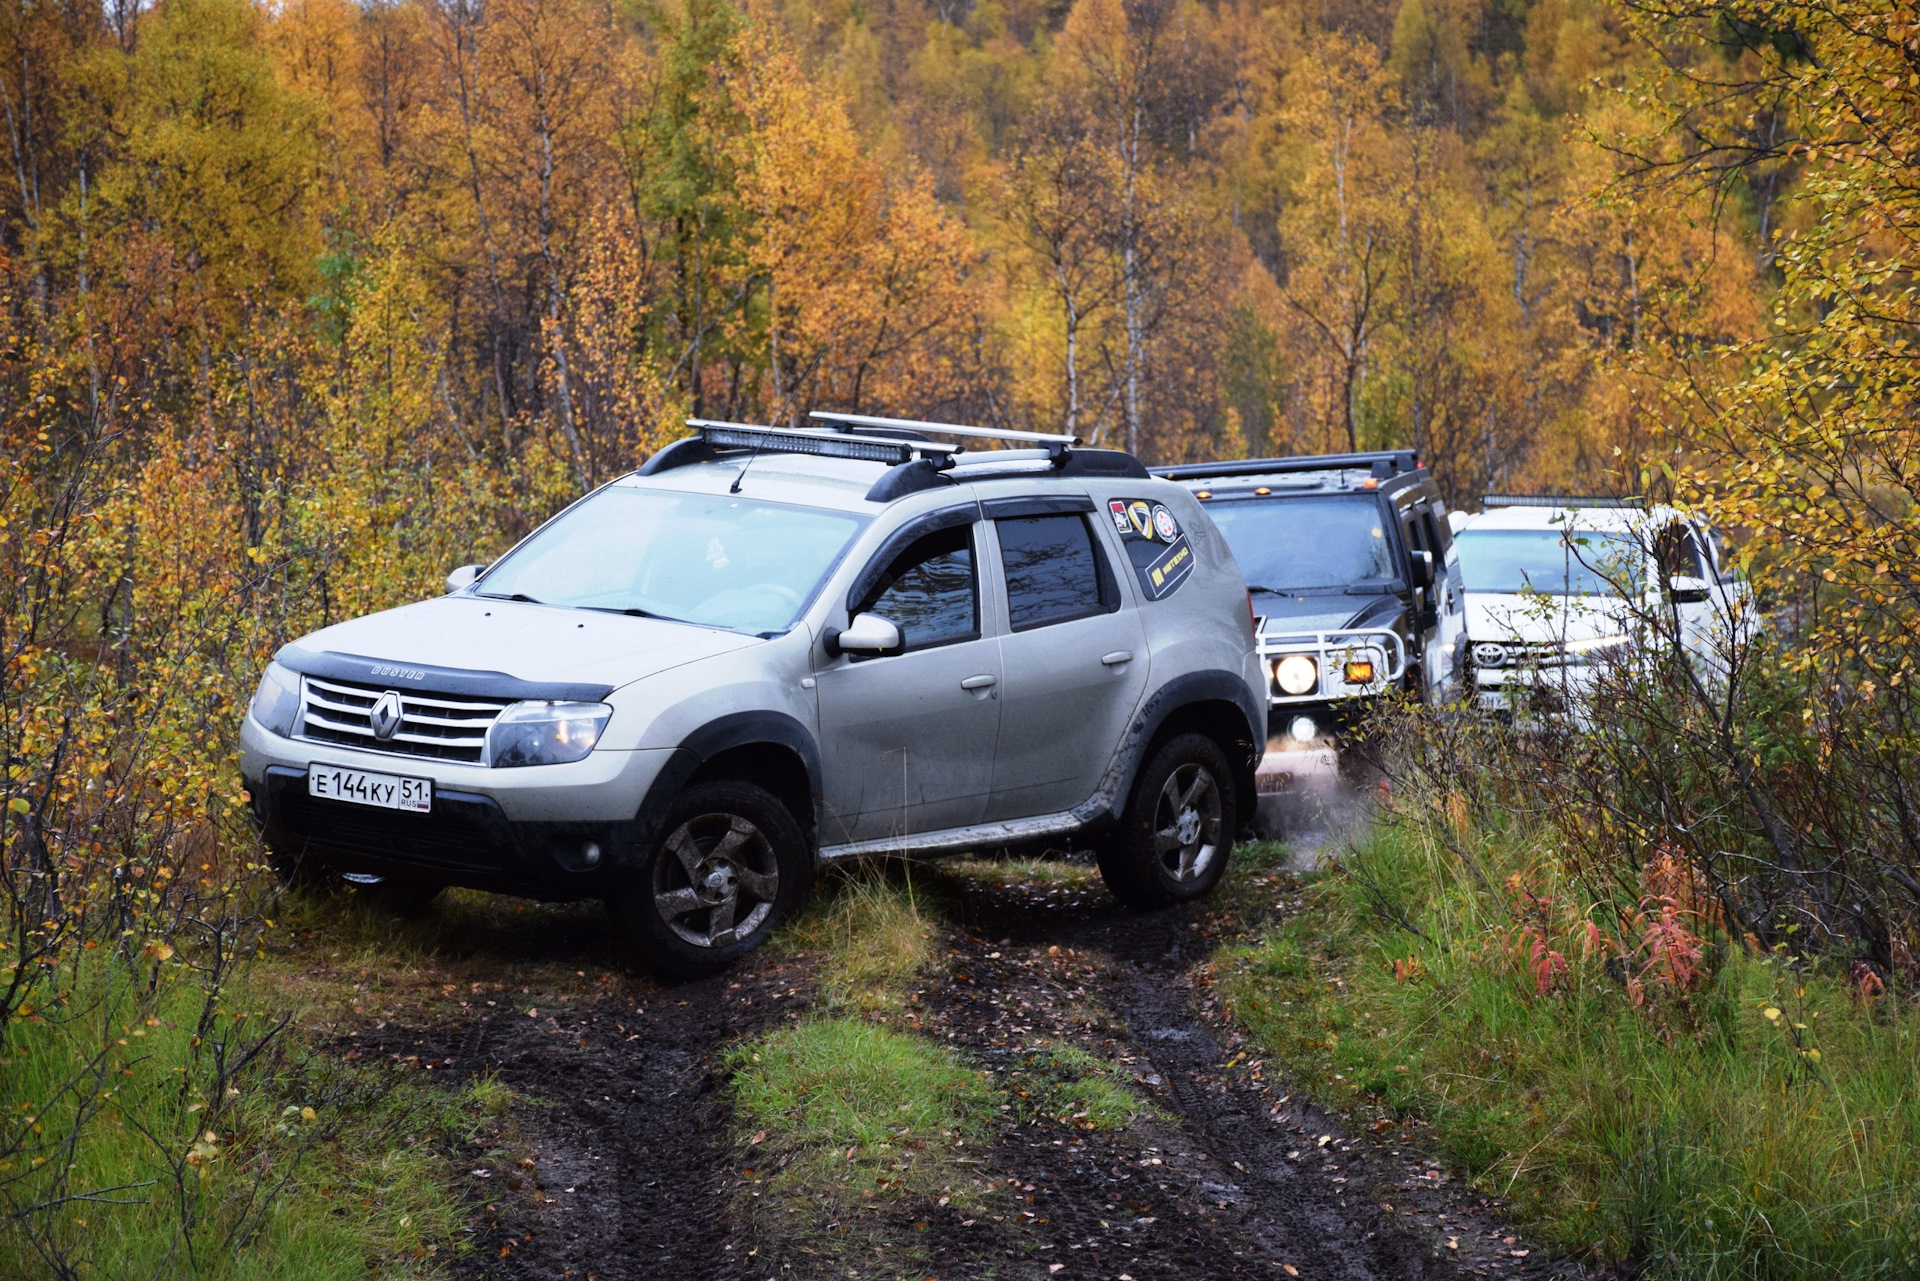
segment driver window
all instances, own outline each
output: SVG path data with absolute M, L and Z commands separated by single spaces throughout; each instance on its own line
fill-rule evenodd
M 1655 553 L 1663 577 L 1667 582 L 1680 577 L 1706 579 L 1708 575 L 1702 564 L 1699 549 L 1687 526 L 1683 522 L 1673 521 L 1663 528 L 1656 538 Z
M 970 527 L 958 526 L 919 538 L 892 560 L 856 612 L 872 613 L 891 621 L 900 629 L 905 649 L 909 651 L 979 638 L 978 597 Z

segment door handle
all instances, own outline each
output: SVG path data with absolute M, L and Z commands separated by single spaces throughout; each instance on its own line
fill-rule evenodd
M 1134 656 L 1131 651 L 1116 651 L 1104 655 L 1100 660 L 1103 665 L 1116 666 L 1131 662 Z
M 960 683 L 961 688 L 970 691 L 990 687 L 997 683 L 997 676 L 992 674 L 982 674 L 963 679 Z

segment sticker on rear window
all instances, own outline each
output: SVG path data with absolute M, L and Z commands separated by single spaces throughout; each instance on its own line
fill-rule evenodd
M 1107 507 L 1142 590 L 1149 600 L 1161 600 L 1172 594 L 1191 574 L 1194 564 L 1194 552 L 1177 519 L 1166 505 L 1146 500 L 1113 499 L 1108 502 Z

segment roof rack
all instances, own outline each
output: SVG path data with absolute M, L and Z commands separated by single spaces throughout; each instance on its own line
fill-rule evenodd
M 1522 507 L 1619 508 L 1645 508 L 1646 498 L 1639 496 L 1610 497 L 1604 496 L 1543 495 L 1510 495 L 1488 494 L 1482 498 L 1483 509 Z
M 786 428 L 691 418 L 686 423 L 698 431 L 701 440 L 711 447 L 752 449 L 767 452 L 808 454 L 856 459 L 897 465 L 928 457 L 940 471 L 952 466 L 955 446 L 900 436 L 868 436 L 806 428 Z
M 1018 475 L 1149 479 L 1147 470 L 1132 454 L 1106 449 L 1072 449 L 1078 438 L 864 416 L 834 415 L 835 426 L 820 428 L 788 428 L 695 418 L 686 420 L 696 434 L 668 444 L 645 461 L 635 474 L 647 477 L 680 467 L 738 457 L 741 451 L 827 456 L 886 463 L 889 467 L 865 495 L 870 502 L 890 502 L 922 490 L 968 481 Z M 1035 448 L 966 452 L 963 446 L 928 440 L 918 431 L 920 427 L 966 436 L 1032 442 Z M 858 434 L 849 429 L 855 424 L 868 427 L 870 434 Z
M 980 427 L 976 426 L 825 411 L 811 411 L 808 417 L 830 424 L 835 431 L 845 431 L 853 426 L 938 433 L 971 439 L 987 439 L 1019 442 L 1034 445 L 1044 450 L 1047 458 L 1057 462 L 1082 441 L 1079 436 Z
M 1228 460 L 1214 463 L 1177 465 L 1150 469 L 1153 475 L 1172 480 L 1182 480 L 1366 468 L 1377 479 L 1384 480 L 1401 473 L 1410 473 L 1421 467 L 1416 449 L 1259 459 Z

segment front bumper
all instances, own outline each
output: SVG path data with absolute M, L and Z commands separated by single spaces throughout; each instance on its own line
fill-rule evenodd
M 1474 672 L 1474 705 L 1481 710 L 1506 713 L 1529 711 L 1562 711 L 1584 708 L 1598 687 L 1601 670 L 1591 665 L 1560 665 L 1538 667 L 1476 668 Z
M 1331 631 L 1290 633 L 1278 630 L 1263 630 L 1258 637 L 1260 659 L 1268 689 L 1269 704 L 1275 717 L 1284 710 L 1309 710 L 1349 699 L 1376 697 L 1398 687 L 1407 669 L 1406 643 L 1398 633 L 1388 628 L 1362 628 Z M 1290 694 L 1278 687 L 1273 668 L 1280 659 L 1296 655 L 1309 659 L 1315 667 L 1315 686 L 1298 694 Z M 1352 682 L 1345 677 L 1346 664 L 1353 659 L 1372 664 L 1372 679 Z
M 336 870 L 447 884 L 550 900 L 568 900 L 603 895 L 610 881 L 639 860 L 642 835 L 637 817 L 642 798 L 672 751 L 595 752 L 572 764 L 501 770 L 282 738 L 263 729 L 249 716 L 242 733 L 242 773 L 252 796 L 253 813 L 267 841 L 285 854 L 315 854 Z M 312 797 L 307 794 L 307 768 L 315 762 L 434 780 L 433 810 L 417 814 Z M 587 845 L 598 846 L 599 857 L 591 862 Z

